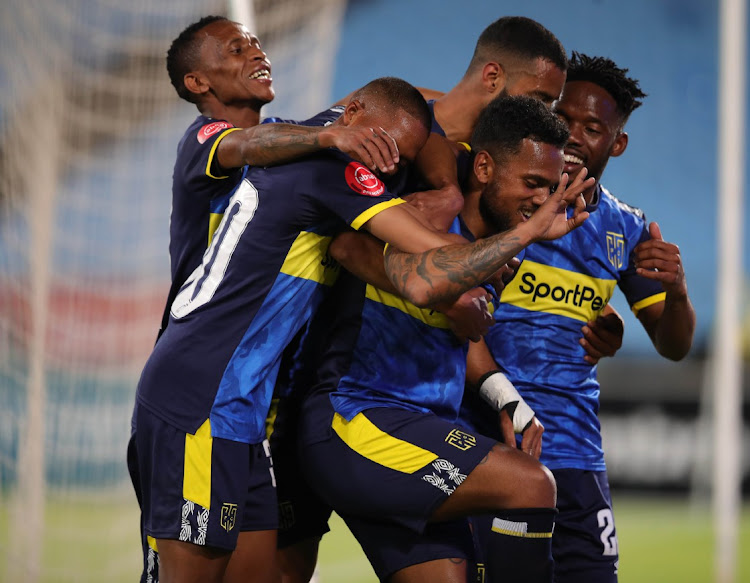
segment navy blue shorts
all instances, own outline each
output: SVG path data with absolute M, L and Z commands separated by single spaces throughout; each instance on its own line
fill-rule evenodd
M 308 539 L 319 539 L 330 530 L 328 523 L 332 510 L 311 488 L 301 472 L 297 444 L 299 429 L 299 399 L 294 396 L 273 401 L 272 408 L 274 415 L 272 421 L 273 430 L 269 438 L 277 483 L 279 514 L 278 548 L 282 549 Z
M 233 551 L 240 531 L 273 530 L 278 527 L 277 501 L 269 443 L 251 445 L 212 437 L 208 419 L 195 434 L 187 434 L 160 419 L 139 405 L 136 412 L 136 429 L 129 453 L 129 462 L 142 512 L 142 527 L 150 547 L 155 549 L 154 539 L 172 539 Z
M 557 501 L 558 513 L 552 540 L 552 550 L 555 563 L 555 583 L 570 583 L 584 581 L 595 581 L 599 583 L 617 583 L 619 554 L 610 493 L 606 472 L 597 472 L 572 469 L 551 470 L 557 482 L 558 497 Z
M 340 515 L 399 525 L 418 533 L 422 532 L 433 513 L 453 492 L 488 453 L 496 442 L 478 434 L 470 433 L 456 424 L 448 422 L 434 415 L 393 408 L 374 408 L 358 414 L 350 422 L 334 411 L 327 393 L 319 393 L 307 399 L 301 425 L 300 446 L 301 467 L 311 486 Z

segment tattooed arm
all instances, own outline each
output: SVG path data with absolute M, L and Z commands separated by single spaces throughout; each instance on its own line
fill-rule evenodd
M 445 244 L 439 233 L 426 231 L 400 206 L 393 207 L 374 216 L 365 226 L 375 236 L 389 243 L 385 256 L 386 273 L 399 294 L 420 307 L 455 301 L 461 294 L 485 281 L 524 248 L 535 241 L 556 239 L 581 225 L 588 218 L 581 192 L 593 184 L 593 179 L 582 181 L 581 172 L 574 182 L 567 185 L 567 175 L 563 175 L 557 190 L 528 220 L 507 231 L 464 245 Z M 566 207 L 574 202 L 576 211 L 571 218 L 567 218 Z
M 362 162 L 373 170 L 392 172 L 399 161 L 398 149 L 394 140 L 381 127 L 375 128 L 334 124 L 327 126 L 307 126 L 279 123 L 268 123 L 230 133 L 220 141 L 217 150 L 217 160 L 223 169 L 236 168 L 246 165 L 267 166 L 283 163 L 314 153 L 326 148 L 334 147 Z

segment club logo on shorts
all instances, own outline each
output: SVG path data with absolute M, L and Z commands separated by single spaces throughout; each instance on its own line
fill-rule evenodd
M 224 503 L 221 508 L 220 523 L 223 528 L 228 532 L 234 528 L 236 522 L 237 508 L 238 510 L 237 504 L 228 503 Z
M 625 247 L 623 234 L 608 232 L 606 234 L 607 254 L 609 262 L 617 269 L 622 268 L 624 261 L 624 251 Z
M 198 142 L 202 144 L 211 136 L 222 130 L 234 127 L 233 125 L 227 122 L 223 121 L 213 122 L 203 126 L 198 132 L 197 137 Z
M 350 162 L 347 166 L 345 173 L 345 179 L 350 188 L 359 194 L 367 196 L 376 197 L 380 196 L 385 190 L 384 184 L 377 178 L 373 172 L 358 162 Z
M 463 451 L 465 451 L 472 447 L 474 447 L 477 443 L 476 437 L 458 429 L 453 429 L 446 437 L 445 441 L 451 445 Z

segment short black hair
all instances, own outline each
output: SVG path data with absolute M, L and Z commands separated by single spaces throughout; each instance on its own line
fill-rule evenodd
M 554 34 L 538 22 L 530 18 L 519 16 L 510 16 L 500 18 L 488 26 L 481 34 L 477 42 L 469 67 L 469 71 L 491 60 L 502 62 L 504 56 L 520 58 L 526 60 L 542 58 L 551 62 L 563 72 L 567 71 L 568 63 L 566 51 L 561 43 Z
M 568 127 L 539 100 L 526 96 L 499 96 L 489 103 L 481 113 L 471 138 L 472 152 L 487 151 L 496 163 L 502 163 L 508 155 L 516 154 L 520 151 L 523 139 L 549 144 L 559 149 L 563 149 L 569 137 Z
M 172 43 L 167 53 L 166 62 L 167 70 L 171 82 L 180 97 L 191 103 L 197 103 L 197 96 L 188 90 L 184 84 L 184 76 L 194 70 L 198 65 L 202 40 L 196 34 L 205 27 L 217 21 L 229 21 L 225 16 L 211 15 L 204 17 L 185 28 Z
M 372 96 L 388 108 L 402 109 L 417 120 L 429 130 L 432 124 L 432 115 L 423 96 L 414 86 L 402 79 L 394 77 L 382 77 L 371 81 L 352 95 L 352 99 L 359 99 L 368 95 Z
M 586 81 L 598 85 L 607 91 L 613 98 L 624 123 L 633 111 L 642 105 L 642 99 L 648 95 L 641 90 L 639 81 L 627 76 L 628 69 L 619 67 L 610 59 L 603 57 L 593 57 L 573 51 L 571 57 L 566 82 L 579 81 Z

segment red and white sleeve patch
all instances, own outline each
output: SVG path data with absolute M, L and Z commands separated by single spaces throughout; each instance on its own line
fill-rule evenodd
M 233 125 L 228 122 L 224 121 L 219 121 L 217 122 L 213 122 L 205 125 L 199 130 L 197 134 L 197 138 L 198 142 L 202 144 L 210 137 L 220 131 L 226 129 L 234 127 Z
M 359 194 L 367 196 L 376 197 L 380 196 L 385 190 L 384 184 L 376 177 L 374 173 L 363 165 L 357 162 L 350 162 L 347 166 L 345 172 L 345 179 L 350 188 Z

